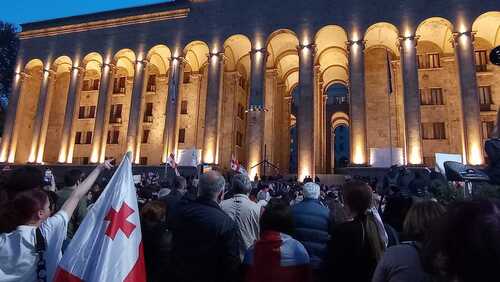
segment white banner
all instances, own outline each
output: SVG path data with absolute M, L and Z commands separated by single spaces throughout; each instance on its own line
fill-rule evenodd
M 197 167 L 198 163 L 199 165 L 201 161 L 201 150 L 197 149 L 179 149 L 178 152 L 178 156 L 176 157 L 178 166 L 186 166 Z
M 404 161 L 403 150 L 402 148 L 392 148 L 392 162 L 391 159 L 391 148 L 370 148 L 370 165 L 374 167 L 390 167 L 393 165 L 404 165 Z

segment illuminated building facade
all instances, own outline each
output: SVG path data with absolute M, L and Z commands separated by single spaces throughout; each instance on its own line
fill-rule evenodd
M 296 130 L 297 173 L 300 177 L 331 172 L 334 165 L 332 132 L 339 126 L 348 127 L 351 164 L 369 164 L 369 151 L 373 148 L 400 147 L 404 152 L 404 163 L 432 165 L 435 152 L 461 153 L 468 164 L 484 163 L 482 143 L 491 132 L 500 100 L 500 68 L 491 64 L 488 58 L 489 50 L 500 44 L 500 14 L 496 1 L 402 1 L 398 0 L 366 1 L 297 0 L 279 1 L 180 0 L 172 2 L 26 24 L 22 25 L 21 44 L 0 153 L 0 161 L 12 163 L 97 163 L 108 157 L 119 157 L 127 150 L 132 151 L 135 163 L 153 165 L 165 162 L 168 155 L 182 149 L 199 148 L 204 162 L 228 167 L 232 154 L 249 168 L 265 157 L 285 172 L 289 170 L 291 146 L 290 127 Z M 328 91 L 329 87 L 344 88 L 347 94 L 346 109 L 335 112 L 328 110 Z M 259 171 L 255 168 L 249 171 L 252 176 Z M 297 106 L 292 114 L 292 104 Z

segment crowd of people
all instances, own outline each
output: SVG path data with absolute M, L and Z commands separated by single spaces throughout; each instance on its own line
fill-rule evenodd
M 155 173 L 145 175 L 136 183 L 140 205 L 141 227 L 148 281 L 200 282 L 231 281 L 251 282 L 396 281 L 500 281 L 497 271 L 500 266 L 500 203 L 493 199 L 472 199 L 443 204 L 418 187 L 419 176 L 409 189 L 399 189 L 398 184 L 386 184 L 391 192 L 386 193 L 371 180 L 354 178 L 339 186 L 329 186 L 322 184 L 319 178 L 306 178 L 302 184 L 294 180 L 272 179 L 251 179 L 245 174 L 233 173 L 229 175 L 211 171 L 196 178 L 178 176 L 163 180 Z M 0 281 L 51 281 L 57 262 L 88 212 L 106 185 L 98 176 L 113 166 L 109 160 L 86 175 L 75 169 L 66 170 L 62 186 L 47 180 L 43 172 L 35 167 L 21 167 L 5 173 L 0 179 Z M 45 245 L 43 255 L 39 252 L 41 240 Z M 46 270 L 45 274 L 40 271 L 40 261 Z

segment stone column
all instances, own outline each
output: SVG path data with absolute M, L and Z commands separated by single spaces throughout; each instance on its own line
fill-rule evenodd
M 322 115 L 322 99 L 321 74 L 320 65 L 316 64 L 314 67 L 314 105 L 315 103 L 314 110 L 314 141 L 315 163 L 315 173 L 323 173 L 322 160 L 323 160 L 322 143 L 322 122 L 323 124 Z
M 219 115 L 221 104 L 222 78 L 224 55 L 223 51 L 216 53 L 210 53 L 208 63 L 208 78 L 207 95 L 205 117 L 205 125 L 203 151 L 203 162 L 209 164 L 218 163 L 219 135 L 218 135 L 220 119 Z
M 349 90 L 350 100 L 349 104 L 350 108 L 349 112 L 350 116 L 350 122 L 351 162 L 358 165 L 367 164 L 366 131 L 366 116 L 365 93 L 365 81 L 364 76 L 365 72 L 364 59 L 364 49 L 365 45 L 364 41 L 348 41 L 347 43 L 349 56 Z
M 416 52 L 417 39 L 414 35 L 409 37 L 400 37 L 399 42 L 401 63 L 404 100 L 405 137 L 406 160 L 408 164 L 415 165 L 423 164 L 421 128 L 421 122 L 420 101 L 418 75 L 417 59 Z
M 265 80 L 266 72 L 267 50 L 263 48 L 264 49 L 255 49 L 250 52 L 251 66 L 251 71 L 249 103 L 247 114 L 247 127 L 246 140 L 247 150 L 247 167 L 251 180 L 257 173 L 260 177 L 262 174 L 262 167 L 253 167 L 263 160 L 264 128 L 265 130 Z
M 68 153 L 70 146 L 71 133 L 73 125 L 74 116 L 78 109 L 76 101 L 78 92 L 81 87 L 83 75 L 84 75 L 85 69 L 80 67 L 73 67 L 71 73 L 71 78 L 68 93 L 68 97 L 65 110 L 63 129 L 61 141 L 61 145 L 58 160 L 59 163 L 70 163 L 72 159 L 68 159 Z
M 92 144 L 92 148 L 90 160 L 93 164 L 101 161 L 101 155 L 104 155 L 105 146 L 103 149 L 102 147 L 102 143 L 107 141 L 107 134 L 108 133 L 104 132 L 106 119 L 107 108 L 109 103 L 109 99 L 113 88 L 113 82 L 114 74 L 116 70 L 115 66 L 111 64 L 104 64 L 102 66 L 100 82 L 99 93 L 93 136 Z
M 48 102 L 50 92 L 55 78 L 53 70 L 44 69 L 43 74 L 43 78 L 40 93 L 37 110 L 34 123 L 32 143 L 29 156 L 28 162 L 32 163 L 35 162 L 41 163 L 42 161 L 38 153 L 39 149 L 40 142 L 42 139 L 44 123 L 48 121 L 48 117 L 50 105 Z
M 282 89 L 278 93 L 284 97 L 283 102 L 283 128 L 284 130 L 282 138 L 282 158 L 280 170 L 281 169 L 285 175 L 289 173 L 290 167 L 289 168 L 290 158 L 290 149 L 291 144 L 290 131 L 290 121 L 292 96 L 285 96 L 286 88 L 285 84 L 278 84 L 278 88 Z
M 480 103 L 477 91 L 477 85 L 474 52 L 473 44 L 474 36 L 472 32 L 468 31 L 469 32 L 453 33 L 453 44 L 455 48 L 455 52 L 458 69 L 462 107 L 464 136 L 465 142 L 465 154 L 467 163 L 473 165 L 479 165 L 484 163 L 481 136 Z
M 15 73 L 11 88 L 12 90 L 9 100 L 6 118 L 5 121 L 0 154 L 0 162 L 14 162 L 14 152 L 9 153 L 10 144 L 13 139 L 16 123 L 16 117 L 23 83 L 26 78 L 27 74 L 23 73 Z
M 322 148 L 322 165 L 326 174 L 329 174 L 333 172 L 327 170 L 326 157 L 327 152 L 326 143 L 326 137 L 327 127 L 330 123 L 330 122 L 327 118 L 326 107 L 327 99 L 327 95 L 323 94 L 322 94 L 321 98 L 322 104 L 321 103 L 322 111 L 322 117 L 321 115 L 322 121 L 321 128 Z M 323 89 L 323 85 L 321 85 L 321 89 Z M 325 93 L 324 91 L 321 93 Z
M 315 135 L 315 106 L 314 91 L 315 87 L 314 78 L 314 67 L 315 45 L 310 44 L 308 45 L 302 45 L 298 46 L 299 60 L 299 94 L 298 103 L 301 107 L 298 107 L 297 125 L 298 147 L 298 176 L 300 182 L 307 176 L 314 177 L 315 173 Z
M 139 163 L 139 152 L 138 147 L 140 144 L 137 140 L 137 136 L 140 135 L 139 128 L 140 122 L 141 99 L 143 95 L 145 88 L 146 67 L 148 62 L 147 60 L 137 60 L 135 66 L 133 88 L 128 122 L 127 137 L 127 151 L 132 151 L 132 159 L 135 164 Z
M 183 72 L 183 67 L 184 59 L 181 57 L 172 57 L 170 60 L 170 73 L 168 87 L 167 102 L 165 122 L 163 141 L 164 139 L 162 161 L 166 162 L 170 153 L 176 154 L 177 142 L 178 138 L 177 125 L 179 116 L 178 115 L 181 77 Z

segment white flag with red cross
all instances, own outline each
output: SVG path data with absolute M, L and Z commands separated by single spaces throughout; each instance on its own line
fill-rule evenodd
M 241 174 L 243 174 L 247 175 L 248 174 L 246 170 L 241 166 L 236 158 L 235 158 L 233 154 L 231 157 L 230 166 L 232 170 Z
M 130 153 L 127 153 L 97 202 L 88 213 L 72 239 L 61 260 L 55 275 L 54 282 L 78 282 L 82 281 L 89 282 L 146 282 L 146 277 L 140 221 L 136 190 L 133 179 Z

